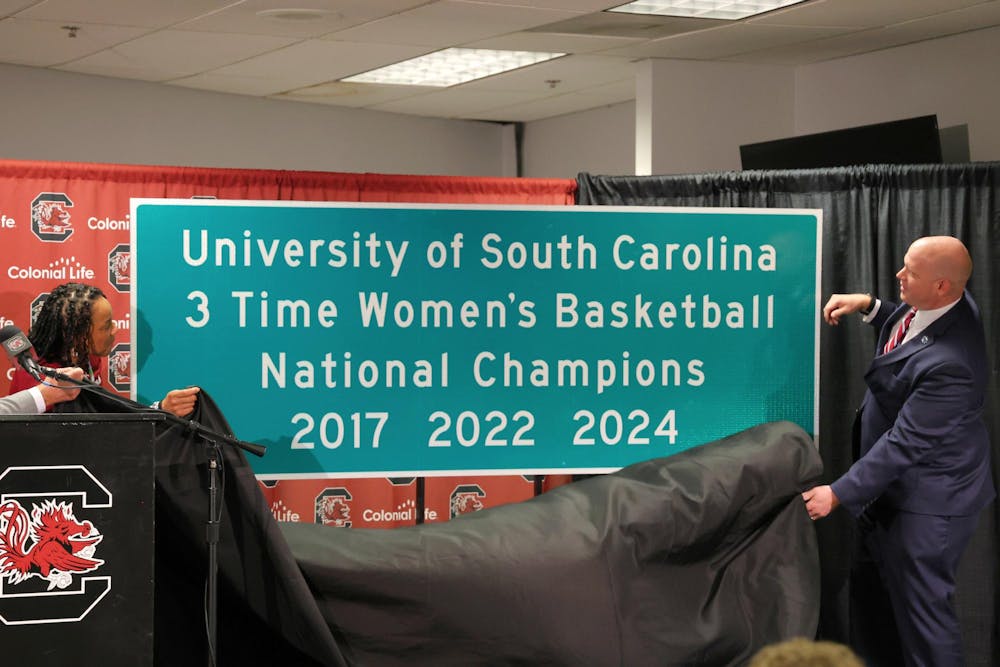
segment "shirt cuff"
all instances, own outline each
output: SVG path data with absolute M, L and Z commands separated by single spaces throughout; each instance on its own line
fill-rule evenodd
M 41 414 L 45 413 L 47 407 L 44 398 L 38 385 L 36 385 L 27 390 L 34 399 L 37 413 Z
M 879 311 L 881 304 L 881 300 L 876 297 L 875 303 L 871 310 L 867 315 L 863 315 L 862 320 L 863 323 L 870 323 L 876 316 Z

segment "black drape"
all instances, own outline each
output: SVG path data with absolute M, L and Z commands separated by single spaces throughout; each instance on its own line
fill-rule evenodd
M 1000 245 L 1000 162 L 956 165 L 880 165 L 812 170 L 756 171 L 650 177 L 578 175 L 578 205 L 746 207 L 823 209 L 822 297 L 834 292 L 870 292 L 896 298 L 898 290 L 894 275 L 910 242 L 919 236 L 945 234 L 962 238 L 972 254 L 975 270 L 968 286 L 981 308 L 991 355 L 990 393 L 984 417 L 993 437 L 993 474 L 998 480 L 1000 423 L 996 336 L 1000 331 Z M 873 354 L 874 334 L 868 326 L 821 327 L 820 450 L 828 483 L 847 470 L 852 461 L 850 432 L 854 411 L 864 393 L 862 376 Z M 962 562 L 956 601 L 965 636 L 967 665 L 1000 665 L 998 634 L 997 517 L 994 504 L 983 514 L 978 531 Z M 823 579 L 820 636 L 846 642 L 848 622 L 848 579 L 854 527 L 844 511 L 817 524 Z
M 219 451 L 221 467 L 218 515 L 218 648 L 215 662 L 208 662 L 207 625 L 207 547 L 209 442 L 184 425 L 169 421 L 158 424 L 155 447 L 155 510 L 154 665 L 166 667 L 211 664 L 222 666 L 279 665 L 286 667 L 342 667 L 347 664 L 327 626 L 265 500 L 242 450 L 222 442 Z M 143 408 L 104 392 L 82 392 L 76 400 L 56 405 L 53 412 L 126 412 Z M 210 395 L 203 389 L 190 420 L 221 434 L 232 436 L 231 428 Z M 113 639 L 113 629 L 109 629 L 109 641 Z
M 420 665 L 741 666 L 767 643 L 814 632 L 818 623 L 819 567 L 816 535 L 797 493 L 818 479 L 823 467 L 808 435 L 794 423 L 776 421 L 667 457 L 640 462 L 615 473 L 560 487 L 531 500 L 473 513 L 448 522 L 393 530 L 337 530 L 317 524 L 276 523 L 241 450 L 223 443 L 220 449 L 224 472 L 219 509 L 219 652 L 216 664 L 309 667 Z M 154 664 L 166 667 L 206 664 L 205 615 L 208 442 L 185 423 L 159 423 L 156 442 Z M 66 412 L 120 412 L 132 405 L 104 393 L 85 393 L 55 409 Z M 232 435 L 226 419 L 204 389 L 191 419 L 217 433 Z
M 669 457 L 646 460 L 611 474 L 560 487 L 532 499 L 468 514 L 447 522 L 390 530 L 337 530 L 314 524 L 282 523 L 283 533 L 349 663 L 366 666 L 503 667 L 517 666 L 578 667 L 742 667 L 763 646 L 790 637 L 814 633 L 818 621 L 819 569 L 816 535 L 798 494 L 801 485 L 816 479 L 823 468 L 809 435 L 791 422 L 768 423 Z

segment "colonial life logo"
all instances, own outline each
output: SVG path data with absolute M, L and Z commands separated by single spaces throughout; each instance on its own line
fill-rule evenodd
M 418 514 L 415 500 L 408 499 L 397 505 L 394 510 L 382 508 L 366 508 L 361 512 L 362 520 L 368 523 L 378 524 L 382 523 L 393 524 L 397 523 L 406 524 L 415 524 Z M 424 522 L 438 521 L 438 511 L 424 507 Z
M 96 275 L 95 271 L 77 260 L 75 256 L 58 258 L 43 268 L 30 266 L 23 267 L 15 265 L 10 266 L 7 271 L 7 278 L 14 280 L 29 280 L 46 279 L 64 282 L 81 282 L 92 281 Z
M 92 521 L 76 517 L 76 508 L 111 507 L 111 494 L 82 466 L 47 466 L 43 467 L 8 467 L 0 476 L 0 619 L 6 625 L 46 624 L 81 621 L 111 589 L 111 576 L 81 577 L 101 569 L 105 561 L 97 557 L 97 549 L 104 537 Z M 78 491 L 58 490 L 67 486 L 78 486 Z
M 65 242 L 74 232 L 71 221 L 71 216 L 68 209 L 73 207 L 73 201 L 63 193 L 42 192 L 31 203 L 31 217 L 32 231 L 39 240 L 47 242 Z
M 277 521 L 290 522 L 301 522 L 301 518 L 299 514 L 293 511 L 281 500 L 275 500 L 271 505 L 271 512 Z

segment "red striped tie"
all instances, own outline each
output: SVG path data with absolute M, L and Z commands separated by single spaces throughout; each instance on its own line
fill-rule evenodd
M 883 354 L 890 352 L 902 342 L 917 311 L 914 307 L 907 313 L 895 334 L 886 343 L 883 350 Z

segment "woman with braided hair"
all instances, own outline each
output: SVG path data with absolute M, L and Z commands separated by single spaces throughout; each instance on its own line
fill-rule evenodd
M 114 345 L 117 328 L 113 318 L 112 307 L 102 291 L 98 287 L 79 283 L 65 283 L 54 288 L 45 299 L 30 330 L 29 337 L 43 366 L 77 366 L 84 369 L 86 376 L 96 383 L 100 383 L 105 358 L 110 354 Z M 178 416 L 184 417 L 193 411 L 199 388 L 193 387 L 169 392 L 159 407 Z M 18 368 L 10 385 L 11 394 L 35 385 L 36 381 L 23 369 Z

